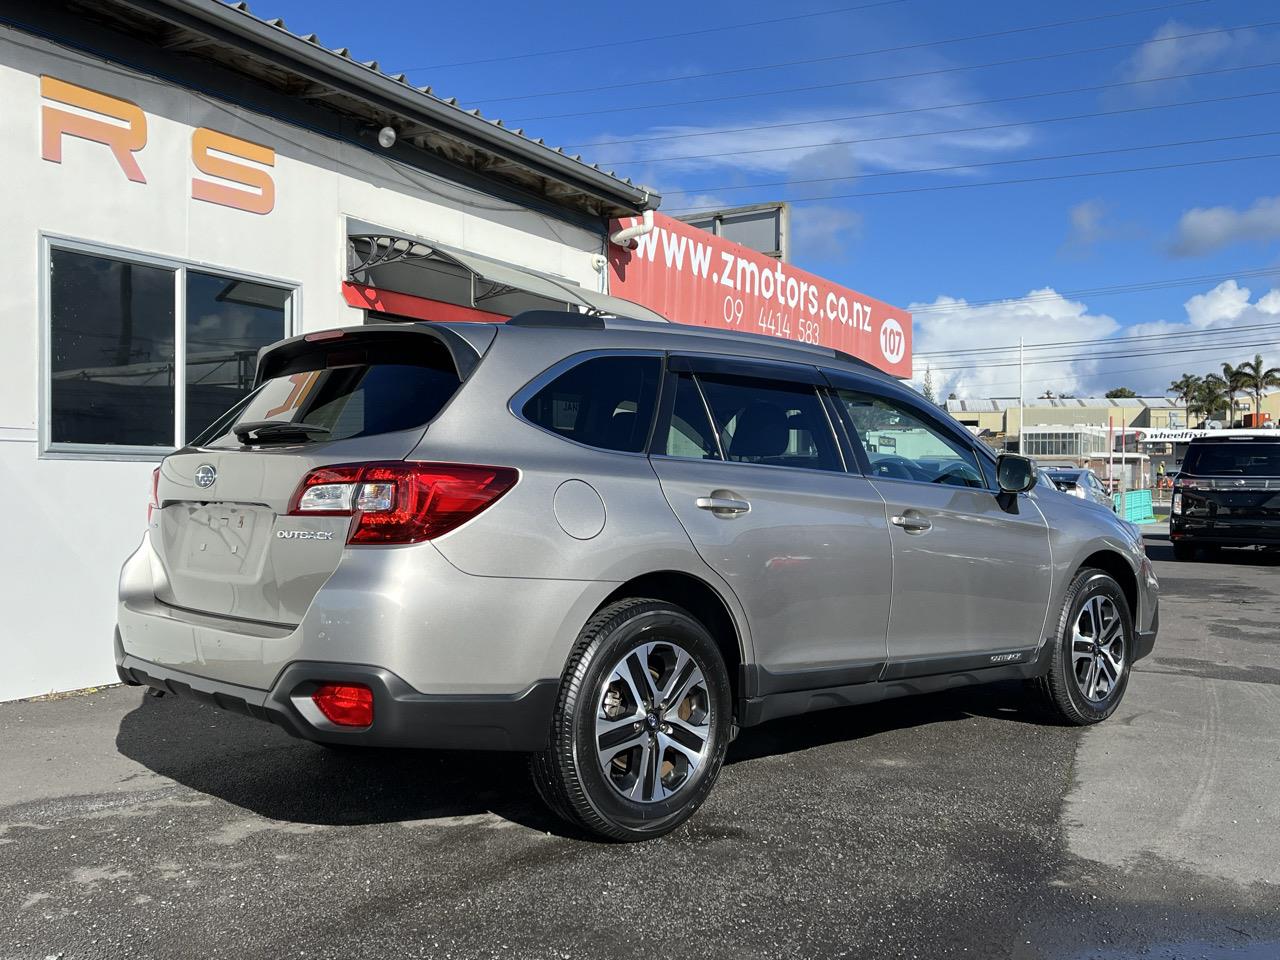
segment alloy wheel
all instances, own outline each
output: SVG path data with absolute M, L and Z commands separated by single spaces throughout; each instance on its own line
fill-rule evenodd
M 636 803 L 651 803 L 667 799 L 687 785 L 707 758 L 710 742 L 710 698 L 703 673 L 689 653 L 671 641 L 655 641 L 632 649 L 608 671 L 597 695 L 595 737 L 598 760 L 606 779 L 621 796 Z
M 1088 598 L 1081 609 L 1073 626 L 1072 637 L 1072 666 L 1077 685 L 1086 699 L 1093 703 L 1105 701 L 1119 683 L 1123 673 L 1126 655 L 1122 614 L 1112 598 L 1098 594 Z

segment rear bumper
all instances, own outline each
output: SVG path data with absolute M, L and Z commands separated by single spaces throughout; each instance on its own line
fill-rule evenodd
M 1280 546 L 1280 522 L 1249 519 L 1233 520 L 1172 517 L 1170 521 L 1170 538 L 1174 541 L 1192 541 L 1205 544 L 1248 546 L 1247 545 Z
M 374 666 L 304 661 L 292 663 L 284 669 L 270 690 L 262 690 L 199 676 L 125 654 L 118 632 L 114 643 L 118 675 L 124 684 L 145 686 L 273 723 L 293 736 L 322 743 L 367 746 L 473 750 L 532 751 L 546 748 L 558 687 L 557 680 L 541 680 L 514 695 L 453 695 L 420 693 L 390 670 Z M 310 700 L 310 694 L 322 682 L 348 682 L 368 685 L 374 696 L 374 725 L 356 730 L 338 727 L 328 722 Z

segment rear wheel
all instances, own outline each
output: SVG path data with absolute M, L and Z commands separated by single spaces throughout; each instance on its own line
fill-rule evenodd
M 1196 551 L 1194 544 L 1182 541 L 1173 543 L 1173 554 L 1176 561 L 1183 562 L 1191 561 L 1195 559 Z
M 1073 725 L 1087 725 L 1103 721 L 1114 712 L 1125 692 L 1130 674 L 1134 644 L 1133 618 L 1124 592 L 1114 579 L 1101 570 L 1086 568 L 1078 574 L 1065 599 L 1047 674 L 1030 682 L 1032 687 L 1049 713 L 1058 720 Z
M 563 677 L 548 749 L 534 756 L 530 765 L 538 791 L 550 807 L 566 819 L 606 838 L 631 841 L 656 837 L 675 829 L 697 810 L 715 783 L 730 736 L 731 694 L 727 672 L 718 647 L 703 625 L 677 606 L 650 599 L 632 599 L 610 605 L 595 615 L 580 634 Z

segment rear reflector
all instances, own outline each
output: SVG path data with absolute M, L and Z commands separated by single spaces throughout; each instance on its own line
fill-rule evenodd
M 326 683 L 317 688 L 311 698 L 326 718 L 335 725 L 351 727 L 367 727 L 373 724 L 373 694 L 369 687 L 358 684 L 348 684 Z
M 151 522 L 154 511 L 159 508 L 158 491 L 158 485 L 160 474 L 160 468 L 158 467 L 153 470 L 151 478 L 150 498 L 148 503 L 147 512 L 147 518 L 148 526 Z
M 518 471 L 507 467 L 403 461 L 389 461 L 362 464 L 328 466 L 311 471 L 303 480 L 290 502 L 290 515 L 333 516 L 352 516 L 354 520 L 348 534 L 348 544 L 408 544 L 433 539 L 455 529 L 494 503 L 518 482 Z

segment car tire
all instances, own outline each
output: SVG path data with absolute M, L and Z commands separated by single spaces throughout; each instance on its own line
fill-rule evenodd
M 1173 545 L 1173 555 L 1175 560 L 1179 562 L 1186 562 L 1193 561 L 1196 556 L 1196 549 L 1194 544 L 1186 542 L 1175 542 Z
M 615 602 L 596 613 L 582 630 L 571 653 L 560 686 L 547 749 L 532 756 L 530 767 L 538 792 L 551 809 L 565 819 L 601 837 L 619 841 L 645 840 L 666 834 L 688 820 L 707 797 L 719 773 L 732 732 L 732 698 L 728 674 L 716 641 L 702 624 L 683 609 L 663 601 L 639 598 Z
M 1123 697 L 1131 671 L 1135 637 L 1134 623 L 1129 604 L 1120 585 L 1109 575 L 1100 569 L 1086 568 L 1079 572 L 1068 591 L 1059 618 L 1048 669 L 1044 675 L 1029 682 L 1032 690 L 1049 715 L 1058 722 L 1081 726 L 1101 722 L 1113 713 Z

